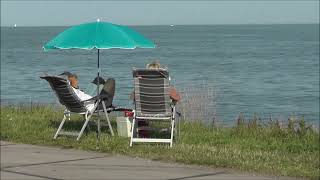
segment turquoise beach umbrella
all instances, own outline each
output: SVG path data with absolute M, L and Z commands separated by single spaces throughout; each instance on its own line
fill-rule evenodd
M 53 49 L 89 49 L 87 50 L 96 49 L 109 49 L 116 48 L 125 49 L 146 48 L 155 48 L 155 44 L 134 30 L 128 27 L 114 24 L 106 22 L 101 22 L 97 21 L 97 22 L 81 24 L 70 28 L 64 31 L 57 36 L 46 44 L 43 46 L 44 50 Z
M 97 65 L 98 69 L 98 78 L 100 73 L 99 49 L 111 49 L 115 48 L 124 49 L 147 48 L 155 48 L 155 44 L 151 41 L 140 34 L 136 31 L 128 27 L 122 25 L 118 25 L 106 22 L 100 22 L 98 19 L 97 22 L 88 23 L 77 25 L 65 30 L 47 43 L 43 47 L 44 51 L 51 49 L 84 49 L 88 50 L 97 49 L 98 57 L 98 61 Z

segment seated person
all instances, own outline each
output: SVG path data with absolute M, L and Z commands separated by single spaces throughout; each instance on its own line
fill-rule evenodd
M 171 86 L 169 91 L 171 100 L 172 100 L 172 103 L 175 104 L 179 101 L 181 100 L 180 94 L 178 92 L 173 86 Z M 151 63 L 146 65 L 146 69 L 164 69 L 166 68 L 162 68 L 160 63 L 155 61 Z M 132 92 L 129 99 L 134 100 L 134 92 Z M 170 78 L 169 79 L 170 81 Z
M 65 72 L 60 75 L 66 75 L 68 80 L 69 80 L 71 86 L 75 93 L 79 98 L 82 101 L 88 100 L 92 98 L 93 96 L 87 94 L 80 90 L 78 84 L 78 78 L 76 74 L 74 74 L 67 72 Z M 112 105 L 112 102 L 115 91 L 115 83 L 114 79 L 110 78 L 104 83 L 102 90 L 100 91 L 100 95 L 106 95 L 109 97 L 105 99 L 104 100 L 106 107 L 108 107 Z M 92 101 L 89 101 L 85 102 L 85 105 L 88 110 L 92 111 L 94 107 L 94 102 Z

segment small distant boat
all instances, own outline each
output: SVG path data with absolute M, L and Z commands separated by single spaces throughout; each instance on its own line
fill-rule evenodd
M 15 29 L 17 26 L 17 24 L 14 24 Z
M 171 24 L 170 26 L 173 27 L 175 25 Z

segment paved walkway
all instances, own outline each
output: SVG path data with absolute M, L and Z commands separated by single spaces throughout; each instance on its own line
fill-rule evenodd
M 1 141 L 1 179 L 30 179 L 34 180 L 43 179 L 57 180 L 66 179 L 80 179 L 87 180 L 104 179 L 125 180 L 129 179 L 142 180 L 194 180 L 198 179 L 209 180 L 217 179 L 226 180 L 232 179 L 255 180 L 259 180 L 280 179 L 278 177 L 273 177 L 257 176 L 250 174 L 241 174 L 233 172 L 229 170 L 207 168 L 196 166 L 192 166 L 170 163 L 165 163 L 138 158 L 134 158 L 123 156 L 118 156 L 100 153 L 82 151 L 78 150 L 66 149 L 29 145 L 6 142 Z M 283 176 L 281 179 L 288 179 Z

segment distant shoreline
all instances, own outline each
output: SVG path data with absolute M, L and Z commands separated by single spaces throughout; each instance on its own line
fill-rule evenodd
M 320 26 L 320 24 L 318 23 L 280 23 L 278 24 L 173 24 L 174 26 L 172 27 L 178 26 L 261 26 L 278 25 L 316 25 Z M 24 26 L 25 25 L 19 26 L 18 23 L 16 28 L 23 27 L 67 27 L 75 25 L 76 24 L 66 25 L 54 25 L 36 26 L 32 25 Z M 157 25 L 127 25 L 129 26 L 136 27 L 153 26 L 166 26 L 171 27 L 172 24 L 161 24 Z M 0 26 L 2 28 L 14 28 L 14 26 L 12 25 L 8 26 Z

